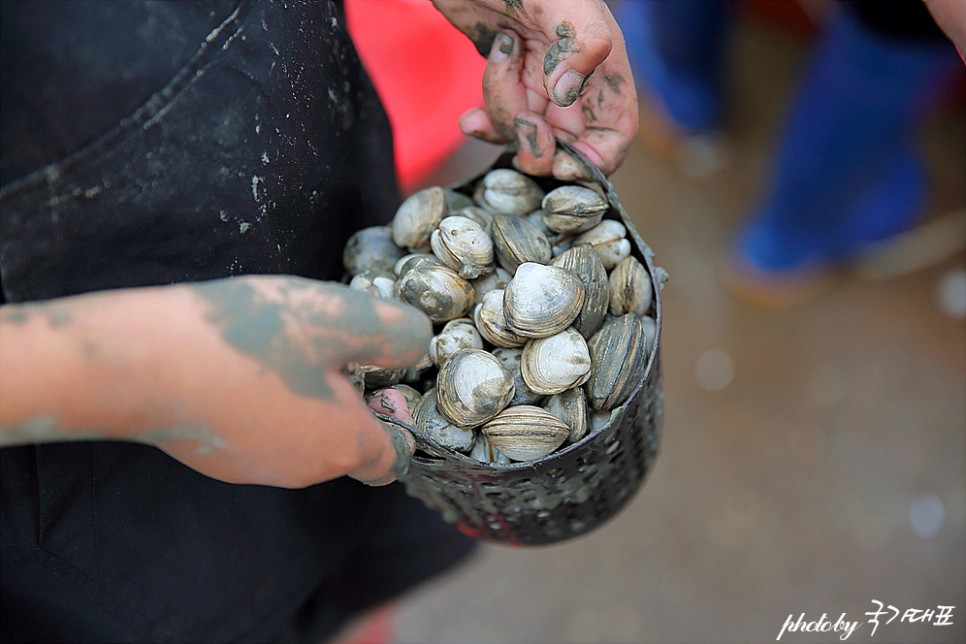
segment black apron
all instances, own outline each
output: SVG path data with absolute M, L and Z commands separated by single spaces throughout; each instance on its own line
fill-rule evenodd
M 341 276 L 341 248 L 354 229 L 387 221 L 398 202 L 388 122 L 347 35 L 342 7 L 330 1 L 215 0 L 206 3 L 4 2 L 2 6 L 2 148 L 0 154 L 0 291 L 5 302 L 31 301 L 97 290 L 190 281 L 256 273 L 284 273 L 325 280 Z M 373 490 L 345 478 L 297 491 L 224 484 L 202 476 L 151 447 L 124 443 L 93 442 L 0 449 L 0 540 L 2 559 L 0 634 L 5 641 L 313 641 L 333 631 L 348 615 L 392 596 L 450 565 L 470 551 L 471 543 L 403 493 L 399 485 Z

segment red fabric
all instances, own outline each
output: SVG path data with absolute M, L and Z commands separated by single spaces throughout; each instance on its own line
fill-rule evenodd
M 458 124 L 459 117 L 468 109 L 482 105 L 481 80 L 485 62 L 468 38 L 456 29 L 426 0 L 345 0 L 348 27 L 360 56 L 386 108 L 394 133 L 394 150 L 401 187 L 407 192 L 430 175 L 463 140 Z

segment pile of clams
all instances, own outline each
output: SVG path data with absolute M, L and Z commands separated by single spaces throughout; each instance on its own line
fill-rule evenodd
M 493 466 L 540 459 L 607 426 L 613 410 L 621 406 L 642 380 L 655 333 L 655 320 L 650 315 L 654 289 L 648 270 L 631 253 L 632 246 L 622 222 L 603 218 L 610 206 L 600 191 L 578 184 L 566 184 L 546 192 L 531 178 L 512 169 L 494 169 L 465 192 L 437 187 L 422 189 L 402 203 L 390 225 L 359 230 L 347 243 L 343 258 L 350 286 L 378 297 L 399 299 L 423 311 L 434 323 L 435 334 L 422 361 L 411 369 L 393 370 L 362 366 L 355 372 L 367 398 L 389 387 L 402 391 L 410 407 L 418 433 L 441 445 Z

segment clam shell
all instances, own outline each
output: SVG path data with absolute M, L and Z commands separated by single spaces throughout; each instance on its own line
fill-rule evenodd
M 470 319 L 466 318 L 459 318 L 448 322 L 439 333 L 430 340 L 429 354 L 432 361 L 437 367 L 441 365 L 459 350 L 466 348 L 483 349 L 482 337 Z
M 454 215 L 462 216 L 472 220 L 480 225 L 487 235 L 491 235 L 493 213 L 483 208 L 473 205 L 469 205 L 456 210 L 452 209 L 449 211 Z
M 653 290 L 651 278 L 642 264 L 634 256 L 629 256 L 620 262 L 612 271 L 609 277 L 609 310 L 611 314 L 617 316 L 629 313 L 639 316 L 644 316 L 649 309 L 653 299 Z
M 479 224 L 471 219 L 460 216 L 450 216 L 443 219 L 436 230 L 431 232 L 430 243 L 434 254 L 447 266 L 456 271 L 465 279 L 471 280 L 494 270 L 494 255 L 493 244 L 490 237 Z
M 430 253 L 409 253 L 398 259 L 393 266 L 393 271 L 397 278 L 405 272 L 410 269 L 423 264 L 430 263 L 436 265 L 443 265 L 441 261 L 434 255 Z
M 601 194 L 589 188 L 578 185 L 565 185 L 548 192 L 541 203 L 544 211 L 544 222 L 549 229 L 559 233 L 572 234 L 586 231 L 599 224 L 609 207 L 608 202 Z
M 441 445 L 460 452 L 469 452 L 473 447 L 476 437 L 475 432 L 471 429 L 462 428 L 453 424 L 440 413 L 438 406 L 437 388 L 433 388 L 425 393 L 417 406 L 413 415 L 416 429 L 422 434 L 432 439 Z
M 416 267 L 407 269 L 398 279 L 396 285 L 396 294 L 397 298 L 418 308 L 431 318 L 434 322 L 442 322 L 464 316 L 470 309 L 476 295 L 471 284 L 462 278 L 454 271 L 444 266 L 424 263 Z
M 370 295 L 384 299 L 393 299 L 395 290 L 395 275 L 388 271 L 381 269 L 368 269 L 352 277 L 349 283 L 349 287 L 355 290 L 359 290 L 369 293 Z
M 448 212 L 453 213 L 461 209 L 468 207 L 473 207 L 474 203 L 471 197 L 461 192 L 448 188 L 444 190 L 444 195 L 447 205 Z
M 548 263 L 552 257 L 552 248 L 549 240 L 540 230 L 525 218 L 496 214 L 493 218 L 491 233 L 497 261 L 502 267 L 512 274 L 516 271 L 519 265 L 525 262 Z
M 571 272 L 562 268 L 529 262 L 520 265 L 504 292 L 503 304 L 506 320 L 510 330 L 521 336 L 533 338 L 546 337 L 557 333 L 569 327 L 579 313 L 584 301 L 584 290 L 579 279 Z
M 382 271 L 391 271 L 395 262 L 405 254 L 404 250 L 394 244 L 390 227 L 386 226 L 376 226 L 361 229 L 352 235 L 347 242 L 343 250 L 343 264 L 349 276 L 355 276 L 367 270 Z
M 503 368 L 498 359 L 489 353 L 478 349 L 462 349 L 449 358 L 441 367 L 437 376 L 437 402 L 440 412 L 452 423 L 460 427 L 476 427 L 491 419 L 507 406 L 514 393 L 512 378 Z
M 509 404 L 511 406 L 530 404 L 537 404 L 543 399 L 543 395 L 532 391 L 524 381 L 521 369 L 523 350 L 518 348 L 507 348 L 497 347 L 490 352 L 500 360 L 501 364 L 513 379 L 515 393 Z
M 483 297 L 482 302 L 475 307 L 473 315 L 474 322 L 482 337 L 495 346 L 509 348 L 522 346 L 527 342 L 527 338 L 519 335 L 509 328 L 504 311 L 504 289 L 498 289 L 487 292 Z
M 496 212 L 518 216 L 527 214 L 538 208 L 544 195 L 543 191 L 533 179 L 512 169 L 505 168 L 492 170 L 485 175 L 482 181 L 483 188 L 481 198 L 482 205 Z
M 443 189 L 435 186 L 418 191 L 407 198 L 397 210 L 391 223 L 393 241 L 398 247 L 412 250 L 428 248 L 430 235 L 448 213 L 446 197 Z
M 521 371 L 525 383 L 530 390 L 543 395 L 553 395 L 582 385 L 590 378 L 591 360 L 587 345 L 582 335 L 572 327 L 546 338 L 535 339 L 527 343 L 522 352 Z
M 513 277 L 502 267 L 496 267 L 494 271 L 482 276 L 471 282 L 476 293 L 474 304 L 477 305 L 482 303 L 484 295 L 489 292 L 495 290 L 503 290 Z
M 591 245 L 581 244 L 573 247 L 561 254 L 552 261 L 552 265 L 568 270 L 577 276 L 584 288 L 585 298 L 580 311 L 572 324 L 586 339 L 599 329 L 607 312 L 609 293 L 608 276 L 603 264 Z
M 359 367 L 364 385 L 366 389 L 372 389 L 390 386 L 400 382 L 406 373 L 406 368 L 396 369 L 392 369 L 371 365 L 363 365 Z
M 511 463 L 510 459 L 494 448 L 489 440 L 485 435 L 479 434 L 469 455 L 472 459 L 495 466 L 508 465 Z
M 539 459 L 550 454 L 566 441 L 571 429 L 562 421 L 540 407 L 523 405 L 507 408 L 483 426 L 481 431 L 489 440 L 492 446 L 514 461 L 527 461 Z
M 647 363 L 646 339 L 640 319 L 631 313 L 606 321 L 602 327 L 588 342 L 592 365 L 590 377 L 584 386 L 590 406 L 597 411 L 605 411 L 620 406 L 635 388 L 641 383 Z
M 581 440 L 588 432 L 590 428 L 588 413 L 588 407 L 585 395 L 582 389 L 577 388 L 567 390 L 561 393 L 548 397 L 543 406 L 549 412 L 566 423 L 570 429 L 568 441 L 572 443 Z
M 592 245 L 602 262 L 606 270 L 610 270 L 631 253 L 631 243 L 626 237 L 626 228 L 621 222 L 607 219 L 602 221 L 594 227 L 576 237 L 574 244 L 588 243 Z

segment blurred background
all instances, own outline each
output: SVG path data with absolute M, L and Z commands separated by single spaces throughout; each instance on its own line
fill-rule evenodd
M 663 292 L 665 316 L 661 339 L 666 399 L 662 449 L 649 479 L 623 513 L 593 533 L 558 545 L 518 549 L 486 544 L 471 562 L 408 595 L 398 606 L 394 642 L 774 642 L 788 616 L 817 620 L 824 613 L 834 622 L 842 613 L 863 623 L 848 641 L 903 642 L 966 642 L 966 234 L 966 125 L 963 83 L 953 82 L 916 139 L 928 165 L 930 195 L 919 233 L 857 265 L 820 296 L 790 308 L 766 311 L 733 298 L 722 282 L 723 267 L 740 226 L 762 194 L 779 132 L 817 30 L 801 4 L 777 1 L 741 4 L 729 34 L 725 89 L 728 104 L 720 141 L 713 148 L 674 153 L 639 139 L 612 181 L 637 227 L 671 277 Z M 423 118 L 455 128 L 433 138 L 433 151 L 413 142 L 397 148 L 405 190 L 459 182 L 487 167 L 501 150 L 460 137 L 455 121 L 477 91 L 482 62 L 473 48 L 452 53 L 439 57 L 451 70 L 426 69 L 426 79 L 470 76 L 460 103 L 411 106 L 408 116 L 387 99 L 394 125 L 416 141 L 428 140 Z M 874 635 L 865 613 L 876 609 L 875 599 L 904 611 L 953 606 L 952 626 L 883 622 Z M 838 634 L 785 634 L 781 641 L 838 642 Z M 379 58 L 357 27 L 354 35 L 371 70 Z M 370 2 L 349 3 L 351 17 Z M 381 92 L 387 81 L 373 74 Z

